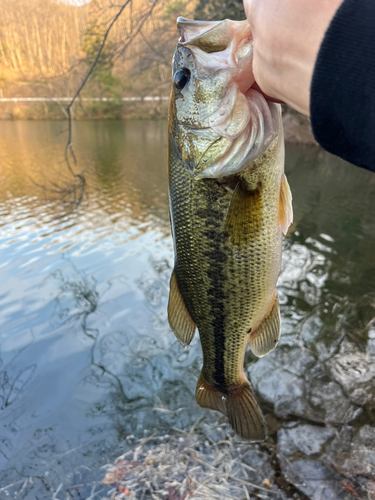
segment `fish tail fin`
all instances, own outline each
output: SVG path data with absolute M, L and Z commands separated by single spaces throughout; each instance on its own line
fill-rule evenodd
M 202 407 L 219 411 L 228 417 L 230 424 L 235 432 L 243 438 L 252 441 L 263 441 L 267 436 L 265 420 L 256 400 L 252 387 L 245 377 L 242 383 L 230 389 L 225 393 L 221 392 L 210 384 L 205 380 L 202 373 L 197 384 L 196 397 L 198 404 Z
M 227 413 L 230 424 L 235 432 L 240 436 L 245 439 L 253 441 L 263 441 L 267 436 L 267 430 L 263 414 L 258 405 L 252 388 L 249 382 L 246 379 L 242 384 L 228 391 L 227 398 Z

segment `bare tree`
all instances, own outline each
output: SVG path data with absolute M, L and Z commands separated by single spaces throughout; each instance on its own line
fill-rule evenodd
M 15 91 L 28 96 L 32 93 L 37 96 L 48 94 L 52 97 L 73 96 L 67 107 L 56 104 L 56 112 L 62 112 L 68 121 L 67 139 L 64 154 L 69 180 L 60 181 L 59 185 L 50 183 L 50 192 L 62 198 L 65 204 L 75 207 L 79 205 L 84 196 L 86 184 L 84 173 L 78 170 L 73 148 L 72 123 L 74 103 L 79 102 L 78 112 L 85 112 L 81 98 L 83 92 L 90 97 L 94 96 L 116 98 L 120 110 L 123 96 L 164 95 L 168 93 L 170 82 L 170 62 L 178 36 L 175 22 L 178 15 L 192 16 L 195 3 L 191 0 L 92 0 L 88 3 L 84 0 L 64 2 L 55 0 L 13 0 L 10 6 L 8 0 L 0 0 L 4 15 L 0 21 L 0 77 L 4 78 L 4 90 L 7 84 L 14 96 Z
M 93 74 L 99 62 L 109 35 L 118 20 L 125 10 L 127 6 L 131 5 L 132 0 L 127 0 L 119 5 L 109 4 L 108 9 L 118 9 L 109 22 L 106 28 L 93 61 L 74 94 L 66 109 L 68 121 L 68 132 L 67 142 L 65 148 L 65 162 L 68 170 L 72 177 L 72 182 L 66 184 L 60 188 L 61 194 L 66 198 L 67 194 L 73 195 L 75 208 L 81 203 L 85 192 L 86 182 L 83 171 L 76 173 L 73 168 L 72 161 L 75 167 L 77 164 L 73 148 L 72 133 L 72 115 L 71 113 L 72 107 L 90 78 Z M 150 17 L 159 0 L 152 0 L 152 2 L 147 10 L 142 13 L 137 19 L 135 24 L 131 31 L 130 35 L 124 40 L 118 43 L 116 47 L 115 59 L 123 57 L 135 38 L 141 31 L 146 22 Z

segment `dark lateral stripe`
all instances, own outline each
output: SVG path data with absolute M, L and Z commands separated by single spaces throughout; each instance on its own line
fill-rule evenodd
M 223 235 L 219 222 L 221 217 L 220 213 L 210 208 L 210 217 L 206 220 L 207 230 L 204 235 L 213 242 L 212 249 L 204 253 L 210 263 L 210 268 L 207 273 L 211 285 L 207 292 L 211 311 L 211 323 L 213 330 L 215 354 L 212 377 L 218 390 L 225 392 L 227 387 L 224 374 L 225 351 L 224 308 L 225 299 L 224 290 L 225 279 L 224 266 L 227 260 L 227 255 L 221 250 Z

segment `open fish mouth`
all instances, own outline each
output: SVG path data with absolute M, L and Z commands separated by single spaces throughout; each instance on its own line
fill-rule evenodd
M 223 139 L 222 144 L 226 146 L 218 149 L 216 155 L 208 154 L 211 148 L 205 154 L 206 158 L 199 160 L 199 165 L 205 165 L 204 169 L 195 174 L 200 178 L 217 178 L 240 173 L 253 161 L 262 155 L 279 134 L 281 121 L 281 106 L 266 100 L 260 92 L 251 88 L 255 81 L 252 70 L 252 61 L 253 41 L 250 27 L 247 21 L 192 21 L 180 17 L 177 21 L 180 37 L 176 51 L 175 59 L 181 68 L 185 60 L 191 65 L 192 81 L 181 93 L 183 100 L 177 104 L 177 119 L 180 124 L 194 131 L 211 129 L 214 134 Z M 210 86 L 215 90 L 215 84 L 218 89 L 216 93 L 212 92 L 212 103 L 208 102 L 210 98 L 209 90 Z M 194 118 L 189 117 L 189 108 Z M 202 88 L 206 91 L 202 99 Z

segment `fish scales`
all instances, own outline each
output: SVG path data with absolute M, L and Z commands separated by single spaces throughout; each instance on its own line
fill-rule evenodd
M 281 257 L 283 207 L 279 202 L 289 195 L 281 196 L 286 187 L 283 172 L 283 141 L 282 130 L 275 134 L 271 128 L 267 147 L 260 147 L 255 158 L 245 158 L 238 171 L 228 170 L 224 161 L 219 174 L 211 172 L 220 157 L 220 137 L 215 129 L 210 136 L 210 127 L 196 127 L 200 108 L 206 116 L 213 110 L 200 107 L 205 79 L 195 75 L 197 56 L 192 60 L 187 51 L 183 27 L 180 31 L 185 47 L 175 57 L 174 73 L 175 85 L 171 92 L 169 116 L 169 143 L 168 152 L 170 209 L 175 258 L 168 311 L 171 328 L 184 346 L 188 345 L 198 327 L 203 353 L 203 368 L 197 387 L 197 401 L 203 406 L 218 410 L 227 415 L 235 431 L 247 439 L 260 440 L 265 438 L 265 424 L 251 387 L 243 372 L 244 353 L 250 338 L 255 338 L 252 347 L 256 355 L 263 355 L 276 346 L 280 332 L 280 324 L 276 288 L 276 282 L 280 271 Z M 193 101 L 175 88 L 186 75 L 177 72 L 186 71 L 188 65 L 189 79 L 199 80 L 199 93 L 193 93 Z M 202 47 L 210 54 L 215 53 L 215 37 L 207 39 L 199 24 L 200 32 L 194 41 L 197 47 Z M 222 84 L 231 85 L 230 78 L 216 75 L 214 81 L 219 82 L 218 93 L 222 95 L 228 90 Z M 197 110 L 189 125 L 189 109 L 183 119 L 179 118 L 185 100 L 188 108 Z M 274 105 L 272 126 L 280 128 L 280 113 Z M 221 23 L 206 23 L 209 32 L 223 28 Z M 248 29 L 239 21 L 240 28 L 250 40 Z M 235 125 L 230 123 L 228 128 L 232 131 Z M 250 102 L 251 92 L 246 95 Z M 241 35 L 236 43 L 241 43 Z M 201 46 L 198 38 L 203 38 Z M 204 125 L 204 117 L 199 124 Z
M 273 169 L 271 161 L 267 180 L 262 171 L 244 172 L 243 177 L 251 184 L 263 183 L 263 197 L 259 202 L 258 220 L 252 222 L 261 229 L 250 245 L 233 244 L 226 228 L 227 215 L 233 194 L 225 189 L 217 180 L 193 180 L 182 164 L 178 159 L 170 162 L 170 193 L 172 205 L 176 207 L 173 216 L 173 223 L 177 256 L 175 270 L 181 293 L 187 300 L 189 312 L 199 330 L 204 356 L 203 372 L 207 381 L 219 388 L 229 386 L 238 382 L 239 369 L 238 364 L 243 352 L 243 346 L 251 329 L 256 328 L 270 308 L 276 283 L 273 267 L 280 259 L 281 236 L 278 213 L 280 181 L 279 169 Z M 244 225 L 244 232 L 251 229 L 250 225 Z

